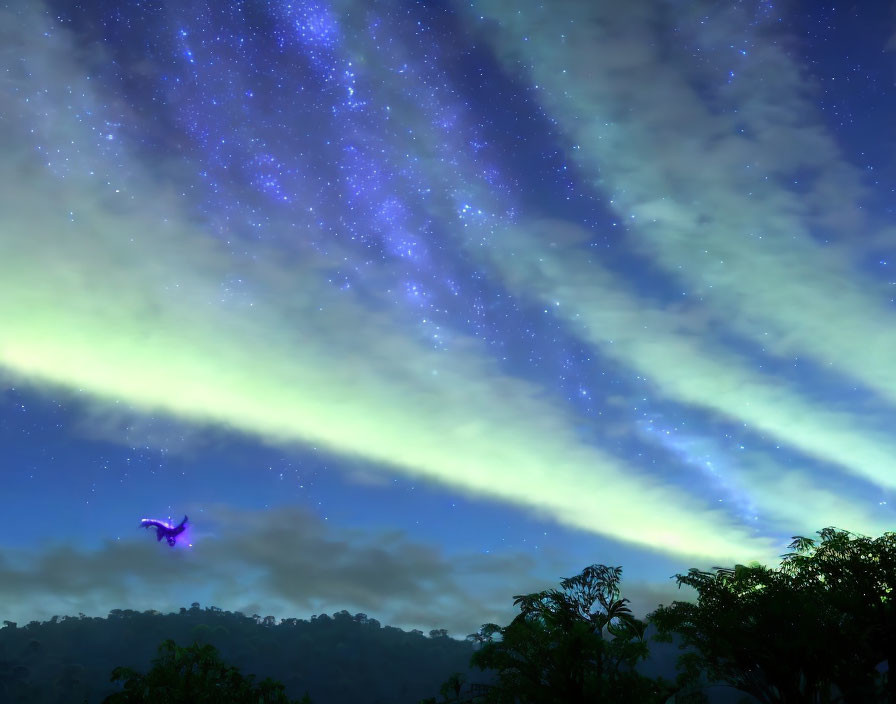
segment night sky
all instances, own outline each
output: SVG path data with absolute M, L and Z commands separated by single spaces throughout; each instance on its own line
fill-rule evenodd
M 774 565 L 792 538 L 830 525 L 874 536 L 893 528 L 896 480 L 896 8 L 887 3 L 600 1 L 596 0 L 411 2 L 404 0 L 16 1 L 0 4 L 0 493 L 0 617 L 21 622 L 65 614 L 105 615 L 112 608 L 175 610 L 194 601 L 251 614 L 304 618 L 345 608 L 404 628 L 446 628 L 460 638 L 487 621 L 509 622 L 514 594 L 548 588 L 592 563 L 624 566 L 622 587 L 639 615 L 679 596 L 673 573 L 755 560 Z M 188 537 L 172 549 L 137 526 L 142 517 L 177 520 L 190 516 Z

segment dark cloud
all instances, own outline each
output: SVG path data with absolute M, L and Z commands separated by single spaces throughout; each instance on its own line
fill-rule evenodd
M 47 618 L 49 606 L 100 614 L 125 604 L 165 610 L 180 607 L 205 590 L 218 596 L 214 604 L 227 609 L 247 609 L 284 616 L 307 617 L 318 611 L 362 610 L 386 623 L 408 627 L 448 628 L 453 634 L 465 635 L 485 621 L 512 615 L 512 593 L 547 586 L 533 576 L 535 561 L 525 554 L 449 557 L 442 549 L 411 540 L 403 532 L 392 530 L 366 531 L 338 528 L 302 508 L 280 508 L 256 513 L 218 506 L 194 522 L 194 548 L 170 550 L 146 535 L 105 544 L 97 550 L 80 549 L 73 543 L 50 544 L 34 556 L 10 549 L 0 552 L 0 601 L 7 605 L 1 616 L 15 620 L 25 613 Z
M 219 506 L 194 521 L 193 549 L 169 549 L 146 535 L 107 543 L 97 550 L 81 549 L 70 543 L 48 545 L 34 556 L 10 549 L 0 552 L 0 601 L 6 605 L 0 617 L 24 621 L 22 613 L 47 618 L 55 607 L 101 615 L 123 605 L 170 610 L 187 604 L 198 593 L 216 594 L 213 604 L 228 609 L 305 618 L 316 612 L 363 611 L 387 624 L 412 628 L 445 628 L 460 638 L 487 622 L 507 623 L 514 614 L 512 595 L 558 586 L 560 579 L 578 571 L 560 568 L 560 559 L 546 560 L 556 574 L 536 576 L 536 560 L 525 553 L 447 555 L 441 548 L 409 539 L 403 532 L 394 530 L 365 531 L 335 527 L 306 509 L 291 507 L 255 512 Z M 638 614 L 686 595 L 670 585 L 623 582 L 623 590 Z

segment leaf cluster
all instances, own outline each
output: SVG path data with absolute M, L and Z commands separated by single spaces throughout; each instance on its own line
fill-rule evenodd
M 187 702 L 194 704 L 311 704 L 307 694 L 300 703 L 287 698 L 283 684 L 267 678 L 256 684 L 253 675 L 243 676 L 236 667 L 223 663 L 214 646 L 194 644 L 188 647 L 177 646 L 170 638 L 159 646 L 158 653 L 149 672 L 142 674 L 130 668 L 118 667 L 113 670 L 111 681 L 123 683 L 123 690 L 106 697 L 103 704 L 180 704 Z
M 642 676 L 635 671 L 635 663 L 647 657 L 648 651 L 644 636 L 646 624 L 633 616 L 626 599 L 620 593 L 621 568 L 595 564 L 585 568 L 580 574 L 561 580 L 560 588 L 514 596 L 514 604 L 521 612 L 505 627 L 489 623 L 467 638 L 480 644 L 471 659 L 471 665 L 498 673 L 497 683 L 482 694 L 479 700 L 492 704 L 566 704 L 580 702 L 612 701 L 617 703 L 663 701 L 669 694 L 669 686 Z
M 677 601 L 667 607 L 661 606 L 648 617 L 665 640 L 673 634 L 681 635 L 681 647 L 693 649 L 678 664 L 692 676 L 702 672 L 712 681 L 723 681 L 765 703 L 850 704 L 883 701 L 896 703 L 896 692 L 876 668 L 883 660 L 896 664 L 896 636 L 892 588 L 896 580 L 896 536 L 890 533 L 874 540 L 829 527 L 819 532 L 820 541 L 796 535 L 778 569 L 754 564 L 702 571 L 693 568 L 685 575 L 675 575 L 679 585 L 692 586 L 698 593 L 697 603 Z

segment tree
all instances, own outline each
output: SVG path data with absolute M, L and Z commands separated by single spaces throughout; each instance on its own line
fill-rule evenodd
M 886 659 L 889 669 L 884 680 L 885 691 L 879 699 L 890 704 L 896 704 L 896 653 L 896 593 L 896 533 L 888 532 L 875 539 L 828 527 L 818 532 L 820 542 L 797 535 L 789 547 L 792 552 L 782 557 L 781 571 L 790 575 L 804 587 L 821 591 L 839 634 L 848 645 L 835 667 L 834 680 L 848 701 L 871 701 L 876 695 L 877 665 Z
M 446 681 L 441 684 L 440 689 L 440 694 L 444 703 L 460 701 L 460 693 L 465 680 L 461 673 L 455 672 L 450 675 Z M 420 701 L 419 704 L 437 704 L 437 699 L 433 696 Z
M 453 694 L 453 700 L 457 701 L 460 697 L 460 692 L 464 683 L 464 678 L 461 673 L 455 672 L 440 686 L 440 693 L 445 701 L 449 701 L 449 695 Z
M 691 679 L 702 673 L 712 681 L 722 681 L 768 704 L 820 704 L 831 702 L 854 704 L 879 701 L 877 664 L 894 653 L 893 608 L 890 592 L 893 584 L 896 547 L 892 535 L 873 541 L 830 528 L 821 531 L 821 546 L 807 538 L 795 537 L 777 570 L 754 564 L 702 571 L 692 568 L 687 575 L 675 575 L 680 587 L 683 583 L 698 590 L 697 604 L 677 601 L 668 607 L 661 606 L 647 618 L 658 628 L 660 640 L 670 640 L 672 632 L 682 636 L 682 647 L 694 649 L 680 658 L 679 666 Z
M 107 697 L 103 704 L 180 704 L 187 701 L 193 704 L 295 704 L 286 696 L 284 685 L 268 678 L 254 685 L 254 675 L 244 677 L 236 668 L 222 663 L 214 646 L 194 644 L 186 648 L 178 646 L 170 638 L 160 645 L 152 668 L 145 676 L 129 668 L 117 667 L 112 672 L 111 681 L 123 683 L 124 689 Z M 299 704 L 311 704 L 307 693 Z
M 641 676 L 633 669 L 636 663 L 647 656 L 647 646 L 644 640 L 645 623 L 635 618 L 627 606 L 628 600 L 620 597 L 619 584 L 622 568 L 591 564 L 577 576 L 561 580 L 561 590 L 553 589 L 514 597 L 514 604 L 520 608 L 520 614 L 506 627 L 485 623 L 476 639 L 482 643 L 470 660 L 473 665 L 498 672 L 498 684 L 487 692 L 485 700 L 498 704 L 561 704 L 575 704 L 587 702 L 636 702 L 663 701 L 673 692 L 668 684 Z

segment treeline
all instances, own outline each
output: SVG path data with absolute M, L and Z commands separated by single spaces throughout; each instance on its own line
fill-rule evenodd
M 594 564 L 552 589 L 513 597 L 519 613 L 508 625 L 486 624 L 464 642 L 449 638 L 444 630 L 409 633 L 345 611 L 304 621 L 244 616 L 198 605 L 167 616 L 154 612 L 112 611 L 108 619 L 66 618 L 0 629 L 0 702 L 105 702 L 109 704 L 202 704 L 294 704 L 365 704 L 448 703 L 501 704 L 703 704 L 711 685 L 723 684 L 746 701 L 767 704 L 896 704 L 896 678 L 889 678 L 889 667 L 896 664 L 896 532 L 874 539 L 826 527 L 818 540 L 797 537 L 777 568 L 751 564 L 676 575 L 677 582 L 697 590 L 697 603 L 676 601 L 649 614 L 644 621 L 634 617 L 621 593 L 621 568 Z M 675 640 L 682 650 L 676 679 L 644 676 L 638 667 L 649 657 L 648 624 L 658 642 Z M 230 663 L 238 663 L 244 672 L 265 674 L 263 681 L 244 675 Z M 148 672 L 143 672 L 159 642 L 158 652 Z
M 245 615 L 195 603 L 176 614 L 113 609 L 107 618 L 79 616 L 54 617 L 49 621 L 18 626 L 7 621 L 0 630 L 0 703 L 5 704 L 99 704 L 106 696 L 121 689 L 123 682 L 111 683 L 112 670 L 119 666 L 146 674 L 160 644 L 169 639 L 181 646 L 212 645 L 223 663 L 239 667 L 240 672 L 283 682 L 287 695 L 299 700 L 307 691 L 315 704 L 414 704 L 433 690 L 448 672 L 468 672 L 473 644 L 451 638 L 441 629 L 425 633 L 381 625 L 377 620 L 345 611 L 304 620 Z
M 513 597 L 521 613 L 506 627 L 488 623 L 470 637 L 480 642 L 471 664 L 497 672 L 495 685 L 465 687 L 462 673 L 451 675 L 440 688 L 441 701 L 489 704 L 575 704 L 596 703 L 631 704 L 705 702 L 707 683 L 722 683 L 765 704 L 896 704 L 896 678 L 888 676 L 896 663 L 896 532 L 874 539 L 828 528 L 819 532 L 820 541 L 798 536 L 775 569 L 755 564 L 676 574 L 677 583 L 693 587 L 699 595 L 696 603 L 676 601 L 649 614 L 646 622 L 634 617 L 620 594 L 621 568 L 593 565 L 560 583 L 561 588 Z M 645 634 L 648 622 L 658 630 L 658 641 L 677 637 L 684 652 L 679 659 L 679 674 L 674 682 L 642 676 L 635 667 L 649 655 Z M 420 704 L 436 704 L 431 696 Z

